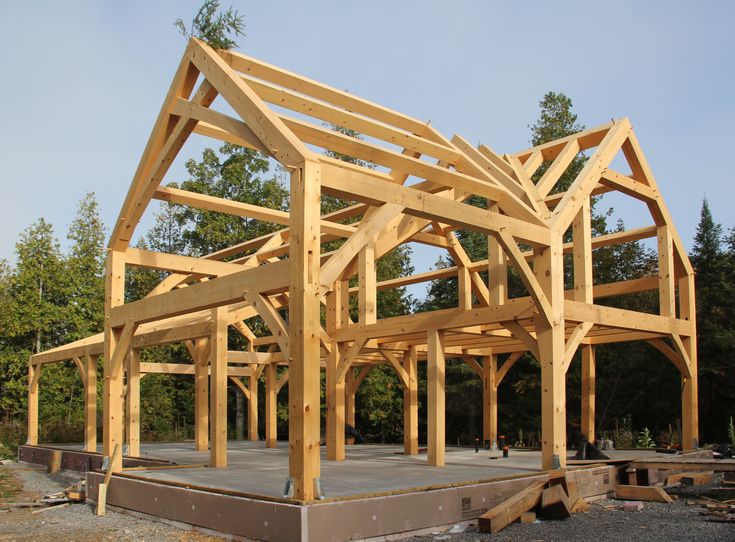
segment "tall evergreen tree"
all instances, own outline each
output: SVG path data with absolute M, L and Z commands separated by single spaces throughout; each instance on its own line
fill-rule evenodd
M 725 442 L 725 430 L 729 416 L 733 414 L 735 394 L 725 383 L 733 381 L 732 373 L 735 363 L 732 358 L 733 321 L 732 302 L 726 295 L 733 292 L 733 275 L 726 275 L 730 261 L 729 254 L 725 251 L 722 226 L 714 220 L 706 198 L 702 205 L 690 260 L 696 271 L 696 299 L 698 340 L 700 420 L 701 438 Z
M 68 315 L 70 322 L 67 339 L 71 341 L 83 338 L 102 331 L 104 315 L 104 252 L 105 228 L 99 215 L 98 205 L 94 193 L 88 192 L 80 202 L 75 218 L 69 227 L 67 237 L 72 243 L 66 262 L 66 272 L 69 283 L 69 308 Z

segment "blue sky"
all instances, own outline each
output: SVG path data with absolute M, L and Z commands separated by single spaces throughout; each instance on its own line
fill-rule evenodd
M 716 220 L 731 228 L 735 223 L 731 209 L 733 168 L 727 161 L 733 154 L 735 115 L 735 31 L 735 2 L 600 2 L 398 1 L 244 2 L 222 0 L 246 15 L 246 37 L 239 39 L 240 50 L 274 64 L 333 85 L 423 120 L 428 120 L 447 136 L 457 133 L 506 153 L 528 147 L 529 125 L 538 117 L 538 101 L 549 89 L 572 96 L 579 121 L 591 127 L 625 115 L 631 119 L 687 248 L 691 246 L 702 198 L 707 196 Z M 95 191 L 107 226 L 114 222 L 186 41 L 171 24 L 178 16 L 189 22 L 201 0 L 111 2 L 4 2 L 4 45 L 0 50 L 0 63 L 4 70 L 0 92 L 0 181 L 4 196 L 0 201 L 0 258 L 14 259 L 14 246 L 20 232 L 41 216 L 51 222 L 61 240 L 85 191 Z M 652 223 L 642 207 L 609 201 L 630 228 Z M 166 180 L 182 180 L 183 159 L 200 155 L 201 143 L 185 148 Z M 436 251 L 418 252 L 416 270 L 426 270 L 436 261 Z M 137 234 L 151 223 L 147 217 Z

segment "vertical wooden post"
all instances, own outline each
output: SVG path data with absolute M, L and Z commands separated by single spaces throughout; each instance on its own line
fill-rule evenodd
M 427 334 L 427 354 L 428 370 L 427 374 L 428 404 L 428 464 L 434 466 L 443 466 L 445 462 L 445 371 L 444 340 L 443 333 L 435 329 L 428 329 Z
M 291 202 L 289 249 L 290 274 L 289 311 L 289 471 L 293 484 L 293 498 L 307 502 L 313 501 L 315 497 L 315 483 L 320 477 L 320 323 L 319 279 L 320 259 L 320 169 L 317 163 L 306 161 L 292 172 L 290 186 Z
M 195 448 L 198 451 L 207 451 L 209 448 L 209 338 L 203 337 L 195 340 L 194 354 L 195 372 Z
M 85 376 L 84 380 L 85 390 L 85 451 L 97 452 L 97 356 L 87 356 L 85 359 Z
M 375 261 L 375 254 L 374 243 L 370 242 L 365 245 L 359 252 L 358 257 L 358 274 L 359 278 L 358 293 L 359 324 L 372 324 L 376 322 L 376 301 L 377 287 Z
M 682 449 L 698 449 L 698 368 L 696 334 L 695 282 L 694 275 L 686 275 L 679 280 L 679 290 L 680 312 L 681 318 L 689 321 L 691 326 L 691 336 L 681 336 L 681 340 L 690 362 L 692 377 L 688 378 L 682 377 Z
M 588 442 L 594 443 L 595 438 L 595 410 L 596 394 L 595 396 L 596 384 L 595 347 L 592 345 L 582 345 L 582 371 L 581 375 L 582 379 L 581 402 L 581 431 Z
M 345 400 L 346 392 L 345 379 L 338 379 L 338 367 L 343 354 L 343 346 L 335 341 L 331 341 L 331 352 L 327 355 L 326 366 L 327 406 L 327 459 L 340 461 L 345 459 Z M 326 317 L 327 332 L 330 336 L 338 329 L 346 324 L 345 318 L 346 314 L 344 309 L 349 306 L 349 286 L 347 281 L 336 281 L 333 290 L 327 294 L 326 299 L 327 308 Z
M 657 228 L 658 260 L 658 271 L 659 293 L 660 315 L 672 318 L 676 316 L 675 276 L 674 269 L 673 240 L 668 226 L 664 225 Z
M 29 445 L 38 445 L 39 424 L 38 417 L 38 409 L 39 405 L 38 401 L 40 373 L 42 369 L 42 365 L 29 364 L 28 369 L 28 385 L 27 428 L 27 441 Z
M 472 293 L 470 272 L 469 268 L 463 265 L 458 261 L 458 307 L 464 310 L 471 310 L 472 306 Z
M 483 367 L 483 439 L 492 443 L 497 442 L 498 428 L 497 412 L 498 406 L 497 361 L 497 355 L 484 356 Z
M 259 437 L 258 430 L 258 384 L 260 372 L 258 364 L 250 364 L 251 374 L 249 377 L 249 386 L 250 394 L 248 400 L 248 439 L 251 441 L 257 441 Z
M 534 259 L 534 274 L 549 302 L 551 315 L 538 315 L 535 324 L 540 355 L 542 399 L 542 468 L 546 470 L 566 467 L 566 436 L 565 373 L 563 365 L 565 351 L 564 300 L 564 277 L 562 243 L 562 234 L 552 231 L 550 246 L 538 251 Z
M 109 250 L 106 261 L 105 316 L 104 336 L 105 340 L 104 362 L 103 431 L 103 454 L 111 458 L 110 472 L 122 472 L 122 453 L 118 454 L 112 459 L 113 452 L 116 446 L 122 448 L 123 442 L 123 366 L 121 353 L 115 357 L 121 361 L 113 365 L 113 357 L 116 352 L 122 333 L 122 328 L 112 328 L 109 324 L 112 309 L 124 303 L 125 268 L 125 253 Z M 120 347 L 128 347 L 121 344 Z
M 589 304 L 593 303 L 593 270 L 591 236 L 591 212 L 590 203 L 587 198 L 573 221 L 573 259 L 574 299 Z M 594 347 L 590 345 L 582 345 L 581 431 L 588 442 L 594 442 L 595 436 L 595 354 Z
M 507 295 L 507 268 L 506 257 L 501 245 L 494 236 L 488 236 L 488 286 L 491 305 L 499 305 L 505 303 Z M 488 209 L 493 212 L 498 212 L 499 208 L 495 202 L 489 202 Z
M 593 269 L 592 260 L 590 203 L 587 198 L 575 218 L 572 225 L 573 229 L 573 261 L 574 295 L 574 300 L 589 303 L 593 303 Z
M 266 374 L 265 420 L 265 439 L 267 448 L 275 448 L 277 445 L 277 365 L 273 363 L 269 363 L 265 368 Z
M 227 467 L 227 370 L 228 328 L 226 308 L 220 307 L 211 310 L 212 327 L 210 339 L 210 384 L 211 390 L 210 413 L 211 442 L 210 449 L 210 466 L 220 468 Z
M 355 375 L 354 371 L 351 367 L 347 372 L 345 379 L 345 416 L 346 424 L 355 427 L 356 420 L 355 411 L 355 397 L 356 393 L 355 382 Z
M 417 350 L 415 346 L 410 346 L 403 359 L 403 365 L 406 371 L 408 378 L 408 387 L 404 388 L 404 403 L 403 407 L 404 417 L 404 453 L 407 455 L 413 455 L 418 454 L 418 380 L 417 369 L 418 363 Z
M 128 446 L 128 455 L 134 457 L 140 457 L 140 353 L 139 349 L 131 348 L 127 359 L 128 363 L 127 372 L 126 415 L 126 434 Z

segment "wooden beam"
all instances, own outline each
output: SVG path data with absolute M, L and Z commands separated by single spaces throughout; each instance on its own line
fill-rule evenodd
M 290 217 L 288 212 L 273 209 L 193 192 L 167 186 L 158 188 L 154 195 L 155 199 L 206 210 L 244 217 L 276 224 L 289 225 Z M 357 230 L 354 226 L 342 224 L 328 220 L 321 220 L 321 232 L 342 237 L 349 237 Z
M 579 143 L 576 139 L 572 139 L 565 143 L 561 151 L 549 166 L 537 183 L 538 192 L 542 197 L 546 197 L 552 190 L 562 175 L 580 151 Z
M 344 379 L 353 362 L 357 357 L 367 341 L 367 338 L 357 338 L 346 350 L 344 354 L 341 358 L 337 370 L 337 381 Z
M 213 307 L 228 305 L 242 300 L 244 291 L 266 292 L 285 288 L 288 283 L 288 261 L 283 261 L 249 269 L 245 269 L 232 274 L 129 303 L 115 308 L 110 317 L 111 325 L 117 327 L 130 320 L 140 323 L 149 322 Z
M 202 41 L 192 38 L 190 42 L 190 50 L 189 57 L 193 63 L 243 120 L 247 121 L 250 128 L 275 158 L 286 168 L 293 168 L 314 155 L 305 146 L 264 103 L 257 95 L 212 48 Z
M 616 499 L 661 502 L 670 503 L 674 500 L 667 494 L 663 488 L 659 487 L 628 485 L 619 484 L 616 488 L 615 493 Z
M 39 386 L 40 374 L 42 369 L 42 365 L 29 364 L 28 369 L 28 395 L 27 418 L 27 432 L 28 434 L 27 441 L 29 445 L 38 445 L 39 423 L 38 410 L 39 404 L 38 400 L 39 394 Z
M 248 377 L 249 381 L 249 386 L 250 393 L 248 399 L 248 439 L 252 442 L 257 442 L 259 438 L 258 427 L 258 416 L 259 378 L 264 366 L 250 365 L 251 375 Z
M 220 50 L 219 54 L 236 70 L 298 92 L 335 105 L 341 108 L 370 118 L 386 124 L 392 125 L 414 134 L 424 134 L 427 130 L 427 123 L 407 116 L 349 93 L 271 65 L 238 52 Z
M 497 376 L 498 372 L 497 367 L 497 354 L 483 357 L 483 429 L 483 440 L 491 444 L 497 442 L 498 431 L 497 427 L 498 391 L 499 382 Z
M 575 326 L 569 337 L 565 342 L 565 346 L 563 362 L 563 370 L 565 374 L 567 373 L 577 349 L 589 331 L 592 327 L 592 323 L 588 322 L 583 322 Z
M 691 375 L 682 378 L 682 444 L 685 449 L 695 449 L 699 447 L 698 416 L 698 370 L 695 295 L 694 274 L 688 274 L 679 279 L 679 294 L 680 314 L 681 318 L 689 322 L 691 327 L 691 333 L 688 337 L 680 336 L 682 351 L 688 356 Z
M 277 366 L 274 364 L 269 364 L 265 366 L 266 380 L 265 411 L 265 440 L 267 448 L 277 448 Z
M 376 278 L 375 255 L 375 248 L 373 242 L 369 242 L 358 252 L 358 307 L 359 323 L 365 325 L 373 324 L 377 321 Z
M 674 256 L 673 241 L 670 228 L 666 225 L 658 227 L 657 243 L 658 248 L 659 308 L 659 315 L 671 318 L 676 318 L 676 288 L 674 265 Z
M 85 451 L 93 452 L 97 452 L 97 364 L 98 356 L 90 356 L 85 356 L 82 364 L 85 371 L 84 385 L 85 387 L 85 439 Z
M 124 303 L 125 269 L 125 259 L 124 253 L 112 250 L 108 252 L 106 261 L 105 282 L 104 370 L 103 401 L 103 454 L 110 457 L 116 447 L 122 447 L 123 441 L 123 370 L 122 361 L 127 353 L 130 341 L 126 342 L 122 332 L 127 329 L 131 337 L 135 327 L 130 321 L 123 321 L 121 326 L 116 327 L 110 321 L 113 310 Z M 110 472 L 120 472 L 122 468 L 121 454 L 110 465 Z
M 481 307 L 470 310 L 452 309 L 446 309 L 409 315 L 382 319 L 371 325 L 365 325 L 355 324 L 335 331 L 335 339 L 339 341 L 351 341 L 361 338 L 365 339 L 389 337 L 424 332 L 432 323 L 438 330 L 446 330 L 455 328 L 527 318 L 536 314 L 534 303 L 530 298 L 523 300 L 510 302 L 502 306 Z
M 565 231 L 599 180 L 604 170 L 608 167 L 626 139 L 632 128 L 628 119 L 622 119 L 614 124 L 607 133 L 597 149 L 588 160 L 560 203 L 554 210 L 550 222 L 550 227 L 560 234 Z
M 195 450 L 200 451 L 207 451 L 209 447 L 209 370 L 210 347 L 209 337 L 197 338 L 194 342 L 194 353 L 193 358 L 195 369 L 194 385 L 195 389 L 195 430 L 194 432 Z
M 284 88 L 280 88 L 244 74 L 243 79 L 264 100 L 280 107 L 284 107 L 296 112 L 316 118 L 328 123 L 333 124 L 356 131 L 364 135 L 373 137 L 414 152 L 425 154 L 450 163 L 455 163 L 459 158 L 458 153 L 447 146 L 416 135 L 403 129 L 394 127 L 353 113 L 349 110 L 340 109 L 322 101 L 313 99 Z
M 564 304 L 565 319 L 576 322 L 591 322 L 596 325 L 625 329 L 667 334 L 676 334 L 689 336 L 691 332 L 690 322 L 679 319 L 663 317 L 658 315 L 643 313 L 598 305 L 590 305 L 567 299 Z
M 522 352 L 515 352 L 511 353 L 509 357 L 505 361 L 501 367 L 497 369 L 496 380 L 496 384 L 499 386 L 503 379 L 504 379 L 508 372 L 515 364 L 525 352 L 521 351 Z
M 277 310 L 273 305 L 270 300 L 256 291 L 249 290 L 245 292 L 243 296 L 258 313 L 275 337 L 282 352 L 287 357 L 289 357 L 289 333 L 287 325 Z
M 546 482 L 544 481 L 535 481 L 524 489 L 516 493 L 491 509 L 483 515 L 479 517 L 478 522 L 480 532 L 487 533 L 496 533 L 520 517 L 525 512 L 539 505 Z
M 531 354 L 538 360 L 540 359 L 537 337 L 535 336 L 516 321 L 505 321 L 500 323 L 512 333 L 514 337 L 523 343 Z
M 545 318 L 537 318 L 535 322 L 540 357 L 538 361 L 541 368 L 542 442 L 542 469 L 564 468 L 566 464 L 566 420 L 565 397 L 565 374 L 563 370 L 563 361 L 565 349 L 564 294 L 564 266 L 562 248 L 562 234 L 552 236 L 552 245 L 540 252 L 534 263 L 534 273 L 549 302 L 551 313 Z
M 388 202 L 406 207 L 404 213 L 442 222 L 454 224 L 486 234 L 504 230 L 519 238 L 532 243 L 543 244 L 548 243 L 548 229 L 533 223 L 496 213 L 492 214 L 482 209 L 410 187 L 401 186 L 374 176 L 368 169 L 363 172 L 347 167 L 340 163 L 321 158 L 322 166 L 324 192 L 334 195 L 375 205 L 379 205 Z
M 581 432 L 588 442 L 594 443 L 595 439 L 595 402 L 596 378 L 595 347 L 591 345 L 584 345 L 582 348 L 582 383 L 581 398 L 582 402 L 581 407 Z
M 407 376 L 407 385 L 404 386 L 404 403 L 403 407 L 404 425 L 404 455 L 414 455 L 418 454 L 418 384 L 417 365 L 418 359 L 416 347 L 410 347 L 405 353 L 403 359 L 403 366 Z
M 207 275 L 212 276 L 223 276 L 243 270 L 243 266 L 200 258 L 196 258 L 132 248 L 128 248 L 125 254 L 126 264 L 144 268 L 164 270 L 177 273 Z
M 395 371 L 399 378 L 404 388 L 409 388 L 409 376 L 402 363 L 390 350 L 384 349 L 380 349 L 380 353 L 383 357 L 391 366 Z
M 221 306 L 212 310 L 211 316 L 212 326 L 211 335 L 209 339 L 209 363 L 211 371 L 210 384 L 210 467 L 225 468 L 228 460 L 227 455 L 227 355 L 228 345 L 226 309 Z
M 198 72 L 189 60 L 190 44 L 181 61 L 165 99 L 146 146 L 110 238 L 110 249 L 121 251 L 126 249 L 132 237 L 136 226 L 149 202 L 144 198 L 153 171 L 159 169 L 156 164 L 171 164 L 160 156 L 174 156 L 183 143 L 179 138 L 185 138 L 196 123 L 193 121 L 176 123 L 173 133 L 170 129 L 172 119 L 170 113 L 172 103 L 179 97 L 188 98 L 196 82 Z M 216 96 L 216 92 L 211 92 L 211 87 L 208 83 L 194 99 L 200 104 L 208 107 Z M 170 148 L 165 152 L 166 145 Z
M 140 379 L 141 375 L 140 366 L 140 351 L 137 349 L 130 349 L 127 361 L 127 382 L 126 405 L 126 438 L 128 446 L 128 455 L 132 457 L 140 457 Z
M 291 214 L 291 229 L 288 266 L 290 279 L 289 298 L 289 359 L 296 361 L 289 364 L 289 473 L 293 482 L 294 498 L 308 503 L 319 497 L 315 492 L 315 484 L 320 475 L 320 343 L 319 260 L 321 173 L 319 164 L 307 161 L 299 165 L 291 174 L 290 194 Z
M 427 436 L 428 454 L 428 464 L 432 466 L 444 466 L 445 462 L 445 365 L 443 337 L 443 333 L 436 329 L 429 329 L 427 333 L 427 358 L 428 368 L 427 372 L 428 418 L 428 432 Z
M 572 224 L 573 232 L 573 266 L 574 288 L 574 300 L 582 302 L 593 303 L 593 271 L 591 217 L 591 208 L 589 198 L 582 205 Z

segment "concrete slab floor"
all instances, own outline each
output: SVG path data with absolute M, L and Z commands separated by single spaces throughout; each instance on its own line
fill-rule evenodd
M 482 450 L 475 454 L 474 448 L 447 447 L 445 467 L 431 467 L 426 464 L 426 454 L 405 456 L 401 445 L 354 445 L 346 447 L 346 461 L 327 461 L 325 446 L 321 450 L 321 484 L 325 497 L 341 497 L 492 479 L 540 471 L 541 451 L 511 450 L 509 458 L 502 458 L 502 452 Z M 274 497 L 282 497 L 288 476 L 288 442 L 279 442 L 277 448 L 267 449 L 263 441 L 228 441 L 228 467 L 223 469 L 207 468 L 195 468 L 160 470 L 136 470 L 131 473 L 145 478 Z M 210 453 L 193 451 L 193 442 L 142 443 L 140 456 L 168 460 L 180 464 L 208 464 Z M 613 458 L 628 459 L 641 457 L 654 453 L 643 450 L 624 450 L 607 453 Z

